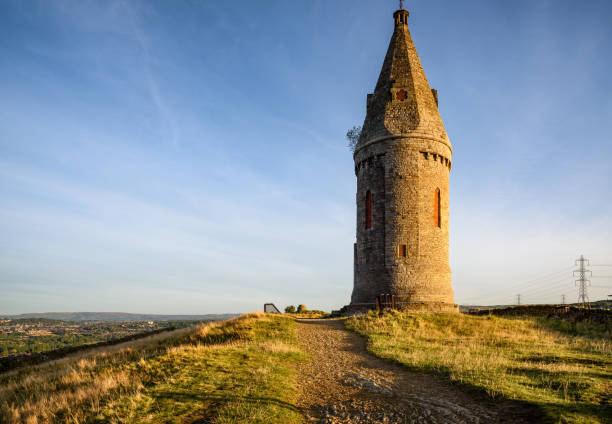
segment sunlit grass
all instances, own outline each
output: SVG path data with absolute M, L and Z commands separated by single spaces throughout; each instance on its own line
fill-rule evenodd
M 367 337 L 369 350 L 378 356 L 396 361 L 416 370 L 445 375 L 452 381 L 486 391 L 491 397 L 522 400 L 537 404 L 557 423 L 598 423 L 611 422 L 612 368 L 611 342 L 607 337 L 579 336 L 559 331 L 544 319 L 509 319 L 494 317 L 476 317 L 457 314 L 418 314 L 390 313 L 380 317 L 374 314 L 347 319 L 348 327 Z
M 278 316 L 250 315 L 225 322 L 199 326 L 120 346 L 111 347 L 64 359 L 53 364 L 27 368 L 13 374 L 0 376 L 0 422 L 13 423 L 68 423 L 101 422 L 132 423 L 141 422 L 164 423 L 179 423 L 202 420 L 213 423 L 268 423 L 272 422 L 297 423 L 303 420 L 294 405 L 296 394 L 292 364 L 304 358 L 297 344 L 295 321 Z

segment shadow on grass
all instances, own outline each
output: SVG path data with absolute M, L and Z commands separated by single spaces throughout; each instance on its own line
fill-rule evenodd
M 586 378 L 599 378 L 605 380 L 611 380 L 611 374 L 600 372 L 596 369 L 590 369 L 580 373 L 557 370 L 558 371 L 549 371 L 534 367 L 524 366 L 522 367 L 512 367 L 508 368 L 509 373 L 514 374 L 521 374 L 536 380 L 540 377 L 542 380 L 549 381 L 557 381 L 566 382 L 568 377 L 573 377 L 574 380 L 583 376 Z M 556 365 L 560 363 L 565 364 L 568 362 L 562 361 L 552 362 Z M 583 389 L 590 387 L 590 384 L 585 383 L 584 387 L 579 387 Z M 535 384 L 533 385 L 537 387 L 546 388 L 546 386 Z M 539 361 L 531 361 L 536 363 Z
M 213 419 L 217 416 L 219 411 L 223 406 L 232 402 L 241 402 L 251 404 L 264 404 L 273 405 L 294 412 L 300 413 L 300 411 L 295 405 L 278 399 L 266 397 L 247 396 L 224 394 L 213 394 L 199 393 L 201 394 L 169 391 L 165 391 L 151 395 L 157 399 L 165 399 L 175 401 L 196 401 L 209 404 L 205 410 L 195 414 L 196 416 L 183 422 L 193 424 L 200 424 L 211 423 Z
M 526 356 L 521 358 L 522 361 L 534 362 L 535 363 L 557 363 L 561 362 L 565 364 L 586 365 L 603 366 L 607 366 L 612 365 L 612 360 L 600 359 L 585 358 L 565 356 L 545 355 L 534 355 L 530 356 Z
M 247 340 L 249 339 L 243 333 L 238 331 L 225 331 L 220 333 L 212 333 L 198 339 L 198 342 L 205 345 L 226 344 L 233 342 Z
M 582 337 L 595 340 L 609 337 L 612 332 L 612 312 L 605 310 L 590 310 L 591 314 L 597 314 L 593 316 L 586 315 L 586 310 L 583 316 L 558 318 L 553 318 L 535 317 L 535 321 L 540 326 L 548 331 L 557 333 L 568 336 Z M 519 317 L 525 319 L 534 320 L 532 316 Z

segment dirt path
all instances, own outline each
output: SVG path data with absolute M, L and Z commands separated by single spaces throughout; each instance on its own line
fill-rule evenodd
M 363 338 L 345 329 L 343 320 L 299 320 L 298 325 L 299 341 L 310 355 L 310 361 L 299 367 L 300 404 L 309 422 L 336 424 L 389 423 L 522 423 L 542 422 L 534 417 L 534 408 L 508 403 L 493 403 L 481 396 L 471 394 L 433 376 L 411 372 L 405 368 L 377 358 L 367 352 Z

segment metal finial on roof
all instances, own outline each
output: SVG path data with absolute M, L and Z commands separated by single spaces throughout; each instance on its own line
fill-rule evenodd
M 399 8 L 402 9 L 403 9 L 403 0 L 399 0 Z

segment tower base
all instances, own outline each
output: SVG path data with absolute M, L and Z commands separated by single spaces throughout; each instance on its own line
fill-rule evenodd
M 455 304 L 436 302 L 397 302 L 396 305 L 397 310 L 402 312 L 417 313 L 459 313 L 459 306 Z M 376 303 L 357 303 L 346 305 L 338 311 L 334 311 L 341 315 L 351 315 L 363 313 L 367 313 L 368 311 L 377 309 Z

